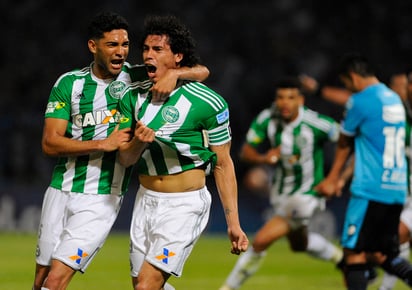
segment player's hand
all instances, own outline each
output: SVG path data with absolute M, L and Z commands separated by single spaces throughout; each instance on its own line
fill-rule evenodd
M 242 252 L 244 252 L 247 250 L 249 243 L 247 236 L 239 226 L 238 228 L 232 229 L 228 228 L 228 235 L 231 242 L 231 253 L 234 254 L 238 255 Z
M 281 154 L 280 151 L 280 146 L 279 146 L 275 148 L 272 148 L 266 152 L 265 157 L 265 163 L 268 164 L 274 165 L 275 164 L 278 162 Z
M 157 81 L 152 87 L 150 90 L 152 94 L 152 101 L 155 102 L 162 102 L 166 100 L 169 96 L 172 91 L 176 88 L 178 77 L 174 70 L 173 69 L 169 69 L 162 78 Z
M 142 143 L 152 143 L 155 137 L 155 131 L 148 127 L 141 121 L 140 120 L 136 123 L 136 127 L 134 131 L 134 136 L 136 139 L 138 141 Z
M 317 91 L 319 87 L 319 85 L 318 81 L 314 78 L 305 74 L 301 74 L 299 77 L 300 82 L 303 89 L 304 90 L 310 93 L 313 93 Z
M 131 129 L 127 128 L 119 130 L 119 125 L 116 125 L 116 126 L 113 132 L 104 140 L 103 145 L 103 151 L 104 151 L 108 152 L 116 150 L 122 145 L 130 140 Z
M 325 179 L 317 185 L 314 189 L 321 195 L 328 197 L 338 196 L 341 189 L 341 188 L 338 187 L 337 182 L 334 181 L 329 179 Z

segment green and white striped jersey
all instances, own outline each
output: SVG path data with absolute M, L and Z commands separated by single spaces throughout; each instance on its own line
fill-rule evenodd
M 297 119 L 290 123 L 286 123 L 272 116 L 272 110 L 268 108 L 264 110 L 253 120 L 246 137 L 247 143 L 256 148 L 267 139 L 273 148 L 280 146 L 281 150 L 281 155 L 277 164 L 275 171 L 272 190 L 278 194 L 289 194 L 300 193 L 316 195 L 316 193 L 313 189 L 324 177 L 324 144 L 329 140 L 334 142 L 337 141 L 339 134 L 339 125 L 330 117 L 323 115 L 304 107 L 300 107 Z
M 99 140 L 107 138 L 114 129 L 119 120 L 118 103 L 128 85 L 132 82 L 136 81 L 142 91 L 147 90 L 152 85 L 148 79 L 146 70 L 143 65 L 131 65 L 126 63 L 118 77 L 114 80 L 102 80 L 93 75 L 91 66 L 63 74 L 56 82 L 52 89 L 45 114 L 45 118 L 55 118 L 67 120 L 68 124 L 65 136 L 77 140 Z M 127 189 L 130 177 L 131 168 L 125 169 L 117 160 L 117 152 L 97 152 L 89 155 L 74 157 L 63 157 L 59 158 L 53 172 L 51 186 L 60 190 L 91 194 L 123 194 Z
M 120 128 L 133 127 L 137 120 L 142 120 L 144 124 L 156 131 L 155 141 L 151 143 L 142 155 L 137 164 L 137 169 L 140 174 L 155 176 L 160 175 L 167 175 L 177 173 L 195 168 L 202 168 L 213 169 L 216 161 L 216 155 L 207 146 L 212 145 L 221 145 L 231 141 L 229 122 L 229 111 L 227 103 L 222 97 L 202 83 L 194 82 L 188 82 L 172 92 L 168 100 L 163 103 L 151 103 L 150 95 L 146 98 L 132 91 L 124 96 L 120 106 L 120 110 L 123 116 Z M 140 107 L 140 100 L 144 101 Z

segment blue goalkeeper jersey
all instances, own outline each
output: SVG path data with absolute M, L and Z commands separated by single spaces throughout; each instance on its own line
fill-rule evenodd
M 352 195 L 370 200 L 387 204 L 404 203 L 407 189 L 407 165 L 405 157 L 405 111 L 399 96 L 384 84 L 380 83 L 368 87 L 360 92 L 353 94 L 346 104 L 346 115 L 341 125 L 342 134 L 355 137 L 355 166 L 351 189 Z

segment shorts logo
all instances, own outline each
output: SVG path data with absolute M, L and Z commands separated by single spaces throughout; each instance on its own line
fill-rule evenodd
M 74 255 L 69 257 L 70 259 L 75 261 L 77 264 L 81 264 L 80 263 L 82 259 L 83 258 L 88 256 L 88 254 L 81 249 L 79 247 L 78 250 L 77 255 Z
M 174 252 L 170 251 L 166 248 L 163 248 L 163 254 L 161 255 L 156 256 L 156 259 L 161 260 L 163 263 L 168 264 L 168 258 L 173 256 L 176 255 Z
M 166 106 L 162 111 L 162 116 L 165 121 L 169 123 L 175 123 L 179 118 L 179 112 L 175 107 L 171 106 Z

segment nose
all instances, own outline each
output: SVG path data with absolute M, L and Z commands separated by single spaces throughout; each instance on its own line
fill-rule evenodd
M 128 53 L 128 47 L 120 46 L 118 46 L 116 51 L 116 55 L 117 54 L 121 56 L 126 56 Z
M 146 59 L 150 59 L 154 56 L 153 55 L 154 50 L 149 48 L 149 49 L 144 50 L 143 55 L 145 60 Z

